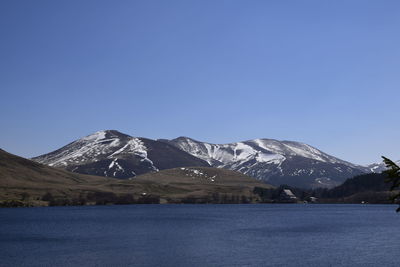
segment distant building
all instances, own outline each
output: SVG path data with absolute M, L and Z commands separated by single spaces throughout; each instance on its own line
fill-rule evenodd
M 297 198 L 290 189 L 283 189 L 280 195 L 279 199 L 283 202 L 287 202 L 292 203 L 297 202 L 298 199 Z

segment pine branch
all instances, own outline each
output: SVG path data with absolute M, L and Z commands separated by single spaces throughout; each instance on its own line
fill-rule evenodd
M 391 160 L 383 156 L 382 157 L 384 162 L 387 168 L 387 170 L 383 172 L 387 174 L 387 179 L 386 177 L 385 182 L 389 183 L 393 183 L 392 184 L 390 189 L 391 191 L 400 189 L 400 167 L 395 163 Z M 400 193 L 397 193 L 390 198 L 394 204 L 399 197 L 400 199 Z M 400 212 L 400 207 L 395 211 Z

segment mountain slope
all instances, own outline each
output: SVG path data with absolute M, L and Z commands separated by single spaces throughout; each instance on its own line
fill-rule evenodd
M 206 167 L 184 167 L 149 173 L 138 176 L 134 179 L 119 179 L 85 175 L 69 172 L 65 170 L 48 166 L 10 154 L 0 149 L 0 206 L 10 203 L 14 206 L 28 205 L 32 206 L 49 205 L 80 205 L 84 204 L 147 203 L 197 203 L 240 203 L 257 202 L 258 196 L 253 193 L 254 187 L 271 188 L 271 186 L 260 182 L 243 174 L 228 170 Z
M 240 203 L 255 202 L 259 201 L 259 197 L 254 192 L 255 187 L 267 189 L 274 188 L 270 185 L 266 184 L 248 176 L 238 172 L 224 169 L 207 167 L 183 167 L 179 168 L 169 169 L 154 173 L 149 173 L 138 176 L 133 180 L 143 182 L 145 181 L 155 183 L 159 183 L 163 185 L 167 188 L 172 187 L 181 191 L 169 191 L 168 195 L 161 194 L 161 196 L 176 202 L 181 203 Z
M 225 169 L 209 167 L 181 167 L 179 168 L 168 169 L 154 173 L 147 173 L 136 177 L 135 180 L 141 180 L 152 181 L 163 184 L 170 185 L 181 185 L 188 184 L 192 186 L 197 184 L 198 185 L 225 186 L 229 185 L 243 187 L 260 186 L 266 188 L 272 188 L 272 186 L 259 181 L 244 174 L 234 171 Z
M 0 149 L 0 200 L 13 200 L 18 199 L 21 194 L 29 194 L 32 199 L 36 200 L 46 193 L 51 192 L 55 195 L 62 196 L 67 195 L 74 198 L 82 192 L 91 191 L 97 191 L 101 190 L 101 185 L 108 182 L 110 179 L 103 177 L 83 175 L 69 172 L 64 170 L 43 165 L 33 161 L 10 154 Z
M 127 178 L 149 172 L 165 169 L 183 166 L 209 166 L 206 162 L 178 149 L 171 145 L 165 143 L 144 138 L 138 138 L 127 135 L 114 130 L 109 130 L 105 131 L 100 131 L 75 141 L 53 152 L 33 158 L 34 161 L 51 166 L 64 168 L 70 171 L 85 174 L 121 178 Z
M 367 166 L 367 168 L 369 168 L 371 172 L 376 173 L 380 173 L 386 170 L 387 170 L 386 166 L 384 162 L 379 162 L 381 163 L 374 163 Z M 394 162 L 396 163 L 396 164 L 400 166 L 400 160 Z
M 82 175 L 66 171 L 62 169 L 54 168 L 17 156 L 0 149 L 0 170 L 1 186 L 9 185 L 16 185 L 27 186 L 31 183 L 47 183 L 47 182 L 63 184 L 78 184 L 102 182 L 108 180 L 107 178 L 95 176 Z
M 238 171 L 248 175 L 275 185 L 284 184 L 301 187 L 332 187 L 341 183 L 347 178 L 369 171 L 367 168 L 349 163 L 327 154 L 309 145 L 297 142 L 289 141 L 281 141 L 270 139 L 258 139 L 235 143 L 225 144 L 213 144 L 197 141 L 187 137 L 181 137 L 171 140 L 162 140 L 173 145 L 199 158 L 208 162 L 213 167 L 225 168 Z

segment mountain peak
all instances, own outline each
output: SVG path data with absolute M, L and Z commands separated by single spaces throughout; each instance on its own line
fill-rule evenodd
M 100 130 L 102 131 L 98 131 L 87 136 L 84 138 L 100 138 L 100 139 L 112 137 L 132 137 L 129 135 L 116 130 Z
M 62 167 L 68 170 L 79 173 L 121 178 L 127 178 L 148 172 L 157 171 L 163 169 L 184 166 L 209 166 L 207 163 L 169 144 L 149 139 L 130 136 L 115 130 L 102 130 L 77 140 L 53 152 L 33 158 L 37 162 L 56 167 Z
M 172 140 L 185 140 L 198 141 L 194 139 L 186 136 L 180 136 Z
M 96 141 L 113 138 L 130 138 L 131 136 L 124 133 L 122 133 L 116 130 L 101 130 L 89 135 L 82 138 L 82 140 L 89 141 Z

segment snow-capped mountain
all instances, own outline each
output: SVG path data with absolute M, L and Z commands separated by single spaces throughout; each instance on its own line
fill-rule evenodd
M 127 178 L 149 172 L 178 167 L 193 166 L 210 166 L 206 162 L 166 143 L 144 138 L 133 137 L 114 130 L 107 130 L 105 131 L 100 131 L 75 141 L 53 152 L 33 158 L 32 160 L 54 167 L 61 167 L 71 171 L 79 173 L 119 178 Z
M 371 172 L 376 173 L 380 173 L 386 170 L 387 170 L 386 166 L 384 162 L 380 162 L 382 163 L 374 163 L 367 166 L 367 167 Z M 396 161 L 395 162 L 399 167 L 400 165 L 400 160 Z
M 181 137 L 171 140 L 161 140 L 171 144 L 192 155 L 208 162 L 211 166 L 235 170 L 275 185 L 285 184 L 302 187 L 331 187 L 339 184 L 346 179 L 362 173 L 369 172 L 368 168 L 350 163 L 329 155 L 309 145 L 297 142 L 289 141 L 281 141 L 270 139 L 258 139 L 228 144 L 213 144 L 197 141 L 187 137 Z
M 275 185 L 286 184 L 301 187 L 331 187 L 339 184 L 346 179 L 362 173 L 371 172 L 370 167 L 364 167 L 350 163 L 329 155 L 309 145 L 297 142 L 268 139 L 258 139 L 228 144 L 213 144 L 197 141 L 187 137 L 181 137 L 171 140 L 154 140 L 129 136 L 114 130 L 100 131 L 75 141 L 53 152 L 33 158 L 35 161 L 55 167 L 61 167 L 73 172 L 119 178 L 127 178 L 146 173 L 166 169 L 180 167 L 209 166 L 229 169 L 237 171 Z

